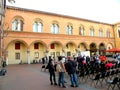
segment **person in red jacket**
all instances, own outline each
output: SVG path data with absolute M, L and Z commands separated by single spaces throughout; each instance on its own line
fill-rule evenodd
M 113 67 L 115 65 L 109 61 L 108 61 L 105 66 L 107 71 L 108 69 Z
M 101 55 L 100 58 L 101 62 L 105 63 L 106 61 L 106 56 L 105 55 Z

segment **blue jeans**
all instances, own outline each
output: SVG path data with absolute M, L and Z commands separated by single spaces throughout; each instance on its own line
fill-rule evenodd
M 64 72 L 59 72 L 58 85 L 61 85 L 62 83 L 62 86 L 66 86 L 65 85 L 64 82 L 65 84 L 64 80 L 65 82 L 64 76 Z
M 75 86 L 73 85 L 78 86 L 78 78 L 76 73 L 72 73 L 74 74 L 70 74 L 70 77 L 71 85 Z

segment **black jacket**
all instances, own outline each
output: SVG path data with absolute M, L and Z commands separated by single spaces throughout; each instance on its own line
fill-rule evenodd
M 51 63 L 53 62 L 49 63 L 48 64 L 46 67 L 47 70 L 48 68 L 49 72 L 55 72 L 55 66 Z
M 66 72 L 67 70 L 68 74 L 72 74 L 76 72 L 76 68 L 77 64 L 76 62 L 72 60 L 68 60 L 69 61 L 65 64 Z

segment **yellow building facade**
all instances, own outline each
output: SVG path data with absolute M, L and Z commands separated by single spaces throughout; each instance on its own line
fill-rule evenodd
M 97 54 L 104 54 L 104 50 L 109 49 L 115 47 L 120 47 L 119 31 L 120 25 L 119 27 L 119 23 L 114 25 L 95 21 L 84 19 L 69 16 L 59 15 L 57 14 L 28 9 L 9 6 L 8 6 L 6 10 L 5 18 L 4 20 L 5 24 L 4 29 L 5 34 L 4 39 L 4 50 L 5 59 L 7 62 L 7 64 L 18 64 L 22 60 L 23 63 L 27 63 L 29 64 L 33 62 L 33 60 L 37 60 L 38 62 L 42 58 L 46 56 L 52 56 L 56 58 L 56 57 L 61 55 L 64 56 L 71 56 L 80 54 L 80 52 L 85 51 L 90 51 L 90 55 Z
M 120 23 L 119 22 L 115 24 L 114 25 L 114 33 L 115 43 L 115 47 L 120 48 Z

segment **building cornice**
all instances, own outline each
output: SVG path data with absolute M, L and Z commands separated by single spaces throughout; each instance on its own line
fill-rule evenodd
M 111 24 L 97 21 L 86 19 L 76 17 L 65 15 L 54 13 L 53 13 L 42 11 L 31 9 L 24 8 L 12 6 L 7 6 L 7 9 L 11 9 L 15 10 L 24 11 L 30 12 L 37 13 L 45 14 L 55 16 L 66 18 L 75 19 L 89 22 L 98 23 L 99 24 L 110 25 L 114 26 L 114 24 Z

